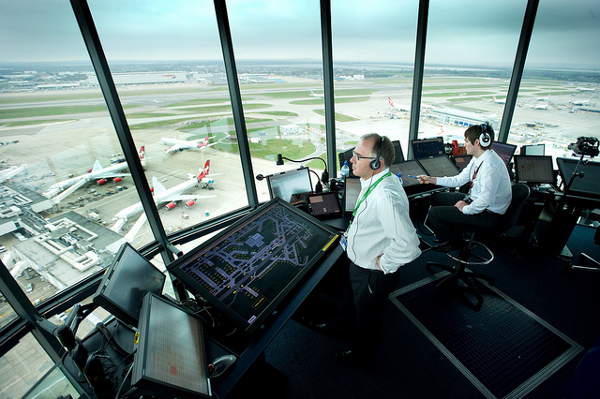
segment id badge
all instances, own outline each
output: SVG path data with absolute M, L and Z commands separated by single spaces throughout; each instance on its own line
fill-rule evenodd
M 347 232 L 345 232 L 340 239 L 340 244 L 344 251 L 346 251 L 347 245 Z

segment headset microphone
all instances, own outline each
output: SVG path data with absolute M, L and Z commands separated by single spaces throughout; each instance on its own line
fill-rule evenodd
M 381 164 L 380 160 L 381 152 L 381 151 L 383 144 L 384 139 L 383 136 L 380 136 L 380 141 L 379 146 L 376 157 L 372 162 L 371 160 L 370 166 L 372 170 L 376 170 L 380 168 Z
M 488 128 L 486 124 L 481 124 L 483 125 L 480 125 L 482 132 L 479 138 L 480 145 L 485 148 L 486 147 L 488 147 L 491 143 L 491 139 L 490 135 L 487 130 Z

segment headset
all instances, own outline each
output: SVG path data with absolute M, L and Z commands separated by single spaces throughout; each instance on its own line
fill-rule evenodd
M 380 136 L 380 141 L 379 146 L 376 157 L 372 162 L 371 160 L 370 166 L 372 170 L 376 170 L 380 168 L 381 164 L 380 160 L 381 152 L 384 140 L 384 136 Z
M 488 132 L 488 125 L 486 124 L 482 124 L 480 125 L 482 132 L 479 138 L 480 145 L 485 148 L 489 146 L 491 143 L 491 137 L 489 133 Z

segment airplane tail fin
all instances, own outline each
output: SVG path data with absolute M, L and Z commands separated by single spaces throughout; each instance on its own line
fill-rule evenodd
M 198 178 L 200 178 L 200 179 L 208 175 L 209 174 L 210 166 L 210 160 L 207 160 L 205 163 L 204 167 L 201 169 L 199 169 L 200 174 L 199 174 Z
M 139 152 L 138 152 L 140 160 L 144 159 L 145 157 L 145 146 L 141 146 Z
M 101 165 L 99 160 L 96 160 L 94 164 L 92 169 L 92 173 L 103 169 L 103 167 Z
M 388 97 L 388 101 L 389 105 L 393 107 L 394 105 L 393 101 L 392 101 L 391 97 Z
M 153 189 L 154 195 L 160 194 L 162 192 L 166 191 L 165 187 L 162 185 L 156 177 L 157 176 L 153 176 Z
M 196 147 L 201 148 L 207 146 L 209 143 L 209 138 L 207 135 L 202 142 L 198 143 L 198 146 Z

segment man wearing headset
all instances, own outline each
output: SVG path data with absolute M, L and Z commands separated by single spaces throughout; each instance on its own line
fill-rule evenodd
M 354 174 L 361 178 L 361 191 L 349 227 L 340 242 L 346 251 L 350 263 L 349 270 L 349 282 L 344 293 L 343 307 L 336 320 L 338 328 L 349 326 L 356 317 L 358 324 L 358 331 L 354 346 L 349 350 L 338 352 L 335 358 L 338 363 L 346 365 L 367 365 L 378 342 L 382 324 L 381 315 L 386 298 L 399 282 L 399 268 L 416 259 L 420 255 L 419 240 L 409 215 L 409 203 L 399 178 L 388 171 L 395 158 L 395 151 L 389 138 L 372 133 L 361 137 L 355 148 L 351 161 Z M 322 330 L 331 327 L 331 323 L 320 325 Z
M 494 138 L 494 131 L 488 123 L 470 126 L 465 132 L 465 147 L 468 154 L 473 155 L 471 162 L 455 177 L 432 177 L 424 175 L 418 176 L 421 184 L 436 184 L 441 186 L 456 187 L 462 186 L 468 183 L 469 190 L 467 194 L 456 192 L 444 192 L 433 194 L 430 199 L 431 205 L 427 218 L 428 224 L 435 234 L 440 243 L 431 249 L 440 252 L 446 252 L 463 248 L 465 244 L 461 233 L 453 227 L 457 225 L 487 227 L 498 225 L 511 202 L 512 195 L 511 184 L 507 168 L 501 158 L 491 149 Z

